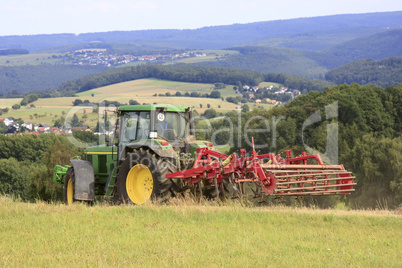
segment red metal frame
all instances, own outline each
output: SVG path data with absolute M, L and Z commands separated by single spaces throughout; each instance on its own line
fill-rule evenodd
M 166 175 L 167 178 L 173 178 L 185 180 L 190 187 L 194 186 L 204 179 L 211 184 L 220 183 L 226 178 L 231 177 L 236 184 L 247 182 L 252 182 L 260 186 L 262 193 L 266 195 L 281 196 L 328 195 L 348 194 L 354 190 L 353 186 L 357 184 L 352 181 L 356 177 L 351 176 L 351 172 L 347 172 L 342 165 L 325 165 L 319 154 L 308 155 L 304 152 L 299 156 L 292 158 L 290 149 L 286 151 L 286 159 L 272 153 L 258 155 L 254 148 L 254 143 L 251 156 L 247 156 L 245 149 L 240 149 L 240 159 L 234 154 L 228 155 L 206 148 L 197 149 L 196 158 L 192 168 L 185 170 L 172 173 Z M 307 164 L 307 160 L 315 160 L 318 164 Z M 264 159 L 269 159 L 268 163 L 263 162 Z

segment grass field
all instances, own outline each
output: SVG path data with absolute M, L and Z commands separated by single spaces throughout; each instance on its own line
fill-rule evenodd
M 214 84 L 191 83 L 161 80 L 157 79 L 141 79 L 112 85 L 98 88 L 88 91 L 78 93 L 76 97 L 42 98 L 34 102 L 35 108 L 22 107 L 18 110 L 11 110 L 6 114 L 1 117 L 9 117 L 20 118 L 26 122 L 32 122 L 53 125 L 54 121 L 61 116 L 68 113 L 72 106 L 75 99 L 88 100 L 93 103 L 99 103 L 105 100 L 112 101 L 117 101 L 123 104 L 128 104 L 130 99 L 135 100 L 142 104 L 144 103 L 151 104 L 156 103 L 189 106 L 202 113 L 206 110 L 208 104 L 220 113 L 224 113 L 238 109 L 237 105 L 220 99 L 204 98 L 180 97 L 174 96 L 176 92 L 187 93 L 195 92 L 203 94 L 206 93 L 210 94 L 214 87 Z M 20 103 L 21 99 L 0 99 L 0 108 L 10 107 L 16 103 Z M 90 110 L 86 110 L 88 118 L 85 124 L 91 127 L 95 127 L 98 115 L 92 114 Z M 229 85 L 225 88 L 220 90 L 222 97 L 226 98 L 232 96 L 237 96 L 232 86 Z M 274 106 L 266 104 L 257 104 L 248 103 L 250 109 L 258 109 L 262 107 L 268 110 Z M 169 97 L 153 95 L 165 94 L 169 92 L 172 96 Z M 78 115 L 81 120 L 83 110 Z
M 42 53 L 40 54 L 32 54 L 16 55 L 12 55 L 4 56 L 0 57 L 0 65 L 9 66 L 30 65 L 50 64 L 54 64 L 59 61 L 61 60 L 57 58 L 52 58 L 52 56 L 61 56 L 64 54 L 54 53 Z
M 31 204 L 18 202 L 0 196 L 0 265 L 4 267 L 192 267 L 401 267 L 402 235 L 402 225 L 401 216 L 388 211 L 349 211 L 278 207 L 247 207 L 237 203 L 205 203 L 199 204 L 194 201 L 173 201 L 168 205 L 148 204 L 141 206 L 123 206 L 95 205 L 91 207 L 79 204 L 68 207 L 63 205 L 41 203 Z
M 22 98 L 13 98 L 1 99 L 0 97 L 0 109 L 9 108 L 10 108 L 15 104 L 19 104 L 21 102 Z

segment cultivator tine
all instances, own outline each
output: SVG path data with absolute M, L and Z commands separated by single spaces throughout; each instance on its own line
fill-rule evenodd
M 198 184 L 198 187 L 200 195 L 200 200 L 201 200 L 203 196 L 202 193 L 202 185 L 200 180 L 197 184 Z

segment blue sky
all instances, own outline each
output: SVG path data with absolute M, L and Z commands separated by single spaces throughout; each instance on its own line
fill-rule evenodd
M 3 0 L 0 9 L 0 36 L 9 35 L 43 34 L 60 33 L 75 33 L 98 32 L 120 30 L 168 29 L 194 29 L 207 26 L 224 25 L 262 21 L 341 14 L 393 11 L 402 11 L 402 0 L 340 0 L 334 1 L 312 0 L 303 1 L 297 0 L 201 0 L 96 0 L 17 0 L 7 1 Z

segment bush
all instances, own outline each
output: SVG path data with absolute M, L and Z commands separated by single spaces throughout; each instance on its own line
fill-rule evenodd
M 27 199 L 28 188 L 30 184 L 29 173 L 30 169 L 28 164 L 24 162 L 18 162 L 14 157 L 9 159 L 0 159 L 0 193 L 22 198 L 23 200 Z

